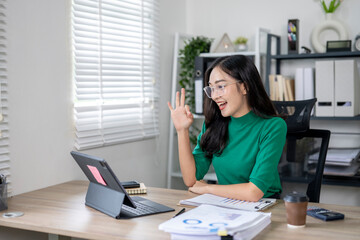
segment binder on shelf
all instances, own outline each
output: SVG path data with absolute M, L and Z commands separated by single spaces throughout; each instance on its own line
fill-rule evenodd
M 294 79 L 286 78 L 285 77 L 286 91 L 288 95 L 288 99 L 289 97 L 288 101 L 294 101 L 295 99 L 294 95 L 295 91 L 295 86 Z
M 303 96 L 304 94 L 304 100 L 311 99 L 312 99 L 315 97 L 314 94 L 314 69 L 312 68 L 304 68 L 304 77 L 303 81 L 304 87 L 304 91 Z
M 297 68 L 295 74 L 295 100 L 300 101 L 300 100 L 304 100 L 304 72 L 303 68 Z
M 195 96 L 195 108 L 194 112 L 197 114 L 202 114 L 203 112 L 203 91 L 204 83 L 203 85 L 204 70 L 205 70 L 204 66 L 204 62 L 201 57 L 197 56 L 198 57 L 195 57 L 194 65 L 195 69 L 194 90 Z
M 195 81 L 195 113 L 198 114 L 202 114 L 203 112 L 203 86 L 203 78 L 195 78 L 194 83 Z
M 195 98 L 195 108 L 194 113 L 197 114 L 203 114 L 203 106 L 205 94 L 203 90 L 205 84 L 204 80 L 205 72 L 210 64 L 217 58 L 211 57 L 206 57 L 196 56 L 195 59 L 194 63 L 195 77 L 194 82 L 195 82 L 194 86 Z
M 270 99 L 274 101 L 276 101 L 278 98 L 278 91 L 276 79 L 275 75 L 271 74 L 270 73 L 269 78 L 270 95 Z
M 277 100 L 281 101 L 285 101 L 286 99 L 285 92 L 285 88 L 284 79 L 282 75 L 276 75 L 277 83 L 278 85 L 279 99 Z
M 294 79 L 291 79 L 278 74 L 279 75 L 270 74 L 269 77 L 270 95 L 270 99 L 273 101 L 294 101 Z
M 315 92 L 314 87 L 315 89 L 314 82 L 314 69 L 312 68 L 304 68 L 304 82 L 303 80 L 304 86 L 304 91 L 303 96 L 304 94 L 304 100 L 312 99 L 315 98 Z M 311 115 L 314 115 L 314 109 L 312 109 Z
M 359 81 L 359 75 L 356 62 L 355 60 L 336 60 L 335 63 L 335 111 L 335 116 L 355 116 L 360 114 L 359 108 L 360 104 L 359 103 L 360 99 L 359 90 L 360 85 Z
M 315 94 L 314 87 L 314 69 L 312 68 L 298 68 L 296 69 L 295 78 L 295 96 L 296 100 L 302 100 L 313 99 Z
M 329 116 L 334 117 L 334 101 L 335 103 L 334 88 L 334 61 L 316 61 L 315 64 L 316 68 L 315 69 L 315 79 L 316 77 L 315 85 L 315 89 L 317 100 L 318 100 L 315 106 L 315 112 L 316 116 Z

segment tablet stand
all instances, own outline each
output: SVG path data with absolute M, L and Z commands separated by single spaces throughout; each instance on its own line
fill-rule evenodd
M 110 216 L 115 218 L 119 218 L 123 201 L 124 201 L 125 194 L 109 188 L 100 184 L 95 184 L 97 183 L 90 182 L 86 196 L 85 203 L 86 205 L 102 212 Z

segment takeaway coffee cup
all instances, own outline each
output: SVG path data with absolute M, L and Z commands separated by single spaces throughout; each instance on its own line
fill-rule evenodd
M 286 210 L 286 215 L 287 219 L 288 227 L 293 228 L 300 228 L 305 227 L 306 223 L 306 217 L 308 201 L 309 200 L 307 196 L 306 195 L 301 193 L 294 192 L 285 196 L 284 199 Z

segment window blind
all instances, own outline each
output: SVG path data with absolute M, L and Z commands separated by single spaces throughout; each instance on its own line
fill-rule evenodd
M 7 70 L 7 46 L 6 11 L 6 0 L 0 0 L 0 173 L 5 175 L 7 177 L 8 187 L 8 192 L 11 193 L 12 192 L 11 187 L 10 167 L 9 146 L 9 137 L 8 114 L 8 104 L 7 97 L 8 99 Z
M 158 0 L 72 0 L 72 31 L 75 90 L 74 112 L 76 133 L 75 147 L 79 150 L 132 141 L 141 140 L 159 135 L 158 125 L 159 81 L 159 11 Z

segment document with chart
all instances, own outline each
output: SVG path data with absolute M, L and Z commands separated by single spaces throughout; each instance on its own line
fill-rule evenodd
M 263 210 L 268 207 L 273 205 L 276 203 L 276 199 L 266 198 L 261 199 L 257 202 L 251 202 L 247 201 L 228 198 L 218 196 L 211 194 L 203 194 L 201 195 L 190 199 L 182 200 L 178 204 L 184 205 L 199 206 L 202 204 L 206 204 L 236 209 L 251 211 L 256 211 Z
M 159 229 L 171 234 L 171 239 L 179 239 L 183 240 L 192 239 L 204 239 L 209 240 L 213 239 L 220 240 L 222 236 L 233 236 L 234 239 L 251 239 L 264 229 L 264 228 L 271 223 L 271 213 L 255 212 L 246 211 L 226 208 L 205 204 L 190 210 L 159 225 Z

